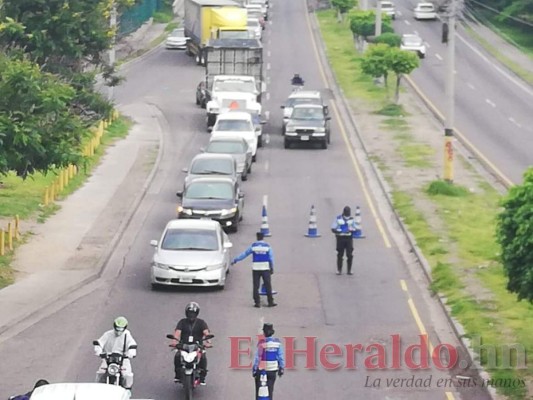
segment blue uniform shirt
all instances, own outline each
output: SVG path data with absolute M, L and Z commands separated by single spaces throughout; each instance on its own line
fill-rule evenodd
M 253 258 L 252 257 L 253 262 L 252 269 L 261 271 L 262 270 L 273 270 L 273 254 L 271 246 L 267 242 L 263 241 L 256 241 L 250 245 L 247 249 L 233 260 L 234 264 L 235 263 L 242 260 L 252 254 Z
M 352 217 L 345 217 L 342 215 L 338 215 L 332 224 L 331 229 L 336 231 L 336 235 L 345 236 L 351 236 L 352 232 L 354 232 L 357 228 L 355 221 Z
M 278 338 L 270 337 L 266 337 L 258 343 L 257 350 L 254 358 L 253 369 L 255 371 L 259 370 L 274 371 L 285 368 L 284 354 L 282 344 Z

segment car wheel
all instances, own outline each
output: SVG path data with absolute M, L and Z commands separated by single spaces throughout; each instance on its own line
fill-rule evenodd
M 197 65 L 200 65 L 200 60 L 201 62 L 200 58 L 200 54 L 196 54 L 195 60 Z
M 205 98 L 201 101 L 201 108 L 204 109 L 206 108 L 206 104 L 207 102 Z
M 243 181 L 247 181 L 248 180 L 247 173 L 243 173 L 241 176 L 241 180 Z
M 263 141 L 262 136 L 261 134 L 258 138 L 258 147 L 263 147 Z
M 198 97 L 196 95 L 196 105 L 200 105 L 201 103 Z
M 252 156 L 252 162 L 256 162 L 257 158 L 257 154 L 256 154 Z
M 151 288 L 154 292 L 155 291 L 161 288 L 161 285 L 160 285 L 156 283 L 151 283 Z
M 238 222 L 240 218 L 239 214 L 236 219 L 235 217 L 234 225 L 233 223 L 232 228 L 232 232 L 237 233 L 239 228 L 238 226 Z
M 285 149 L 289 149 L 290 147 L 290 143 L 285 137 L 284 142 L 284 147 Z
M 285 134 L 285 126 L 283 123 L 282 128 L 282 133 L 281 133 L 283 137 Z
M 328 144 L 327 140 L 324 140 L 322 143 L 322 149 L 326 149 L 328 148 Z
M 327 144 L 330 144 L 331 142 L 331 137 L 329 132 L 328 131 L 327 138 Z
M 425 57 L 425 54 L 423 53 L 419 53 L 419 57 L 422 59 L 426 58 Z

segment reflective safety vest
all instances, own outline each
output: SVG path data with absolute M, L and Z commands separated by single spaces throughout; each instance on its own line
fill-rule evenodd
M 268 337 L 258 343 L 258 370 L 277 371 L 280 367 L 279 361 L 283 362 L 283 357 L 281 351 L 281 341 L 277 338 Z M 283 368 L 285 367 L 281 366 Z
M 352 217 L 348 217 L 346 220 L 342 215 L 338 215 L 336 219 L 336 224 L 337 234 L 343 236 L 351 236 L 351 234 L 356 228 L 354 219 Z
M 258 271 L 262 271 L 269 270 L 271 261 L 269 252 L 271 248 L 269 244 L 265 242 L 261 241 L 256 241 L 251 246 L 253 263 L 252 265 L 252 269 Z

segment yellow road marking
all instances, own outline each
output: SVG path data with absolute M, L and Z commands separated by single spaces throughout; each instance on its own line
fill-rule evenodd
M 371 211 L 373 217 L 384 241 L 385 246 L 388 248 L 392 248 L 390 241 L 377 212 L 368 190 L 362 173 L 353 150 L 350 144 L 346 130 L 337 107 L 335 101 L 332 101 L 333 109 L 337 119 L 343 138 L 354 168 L 362 187 L 363 193 Z M 329 89 L 330 88 L 328 83 L 324 69 L 320 60 L 318 49 L 311 26 L 311 23 L 309 13 L 306 12 L 305 14 L 314 52 L 319 70 L 321 76 L 325 86 Z
M 403 290 L 407 293 L 408 299 L 408 304 L 416 324 L 417 324 L 420 334 L 426 335 L 428 344 L 429 353 L 433 355 L 434 347 L 421 319 L 416 307 L 407 287 L 405 280 L 400 280 L 400 284 Z M 445 392 L 447 400 L 454 400 L 455 398 L 452 392 Z
M 469 140 L 465 136 L 460 130 L 454 127 L 454 134 L 458 137 L 469 147 L 471 151 L 487 165 L 506 185 L 511 186 L 516 185 L 505 175 Z M 441 120 L 445 120 L 444 115 L 440 111 L 422 92 L 414 82 L 409 76 L 405 76 L 405 78 L 415 90 L 419 96 L 423 98 L 426 103 L 433 111 L 433 112 L 437 114 Z

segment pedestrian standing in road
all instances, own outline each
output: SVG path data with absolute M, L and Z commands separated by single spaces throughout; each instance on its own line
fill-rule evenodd
M 352 276 L 353 248 L 353 234 L 357 227 L 354 219 L 351 215 L 351 210 L 349 206 L 345 206 L 341 215 L 337 216 L 331 227 L 332 232 L 336 235 L 337 265 L 337 275 L 342 275 L 342 270 L 344 253 L 346 252 L 347 264 L 347 274 Z
M 257 240 L 253 243 L 241 254 L 234 259 L 231 264 L 233 265 L 251 255 L 252 255 L 253 292 L 254 307 L 259 308 L 261 307 L 259 293 L 260 280 L 262 279 L 264 286 L 265 286 L 268 300 L 268 307 L 274 307 L 278 305 L 274 302 L 272 293 L 271 276 L 274 272 L 273 265 L 273 254 L 271 246 L 268 243 L 264 241 L 264 236 L 262 232 L 256 232 L 256 238 Z
M 279 339 L 272 336 L 275 332 L 272 323 L 265 323 L 263 326 L 263 330 L 264 338 L 259 341 L 253 364 L 253 377 L 255 378 L 256 390 L 256 400 L 259 400 L 259 389 L 261 386 L 261 376 L 263 371 L 266 373 L 268 390 L 269 394 L 269 399 L 273 400 L 273 394 L 276 375 L 280 377 L 284 374 L 285 363 L 284 358 L 284 353 L 282 345 Z

